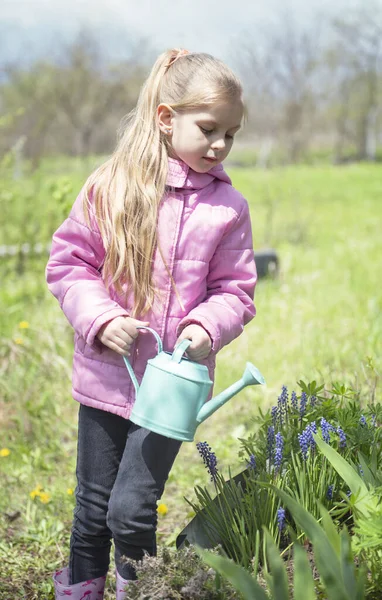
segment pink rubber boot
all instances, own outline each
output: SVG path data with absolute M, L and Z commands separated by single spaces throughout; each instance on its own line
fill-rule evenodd
M 81 582 L 73 585 L 69 585 L 69 568 L 64 568 L 53 575 L 54 586 L 55 590 L 55 596 L 56 600 L 64 598 L 69 598 L 72 600 L 102 600 L 104 596 L 104 592 L 106 577 L 106 575 L 98 578 Z
M 127 585 L 132 583 L 133 582 L 124 579 L 124 578 L 120 576 L 117 570 L 116 571 L 116 600 L 125 600 L 128 598 L 127 593 L 125 589 Z

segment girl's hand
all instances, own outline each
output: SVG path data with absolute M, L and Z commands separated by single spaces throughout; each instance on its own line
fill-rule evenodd
M 196 324 L 192 324 L 185 327 L 182 331 L 177 340 L 176 345 L 185 339 L 189 339 L 193 342 L 188 348 L 186 353 L 189 358 L 195 361 L 199 361 L 205 359 L 210 354 L 212 343 L 210 336 L 203 327 Z
M 102 343 L 119 354 L 122 355 L 129 356 L 131 347 L 139 332 L 136 326 L 148 326 L 150 322 L 145 322 L 134 319 L 130 317 L 116 317 L 101 327 L 96 336 Z

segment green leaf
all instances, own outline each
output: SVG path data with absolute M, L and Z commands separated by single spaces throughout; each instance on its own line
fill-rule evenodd
M 265 535 L 267 551 L 269 561 L 271 576 L 271 586 L 272 594 L 275 600 L 289 600 L 288 581 L 283 559 L 280 557 L 280 553 L 268 531 L 265 530 Z
M 356 587 L 356 581 L 354 569 L 354 561 L 352 555 L 350 542 L 350 538 L 347 530 L 343 529 L 340 536 L 341 544 L 341 570 L 344 583 L 346 589 L 348 594 L 349 600 L 355 600 L 357 592 Z
M 289 509 L 298 525 L 304 530 L 312 542 L 314 547 L 314 552 L 316 563 L 330 599 L 341 600 L 349 600 L 342 581 L 339 577 L 341 571 L 340 566 L 340 562 L 327 536 L 314 517 L 292 498 L 284 492 L 274 486 L 271 486 L 277 495 L 279 495 L 283 502 Z
M 294 565 L 294 600 L 316 600 L 315 586 L 312 572 L 307 554 L 301 546 L 296 542 L 293 547 Z
M 208 551 L 203 550 L 196 546 L 196 551 L 205 563 L 229 581 L 236 591 L 240 592 L 243 596 L 244 600 L 270 600 L 263 589 L 246 570 L 232 561 L 224 557 L 216 555 Z
M 368 484 L 372 486 L 376 486 L 377 482 L 374 473 L 370 470 L 369 466 L 361 452 L 359 452 L 358 455 L 359 462 L 362 468 L 363 472 L 363 478 L 366 484 Z
M 324 506 L 320 505 L 320 510 L 322 517 L 322 526 L 328 538 L 338 557 L 340 556 L 341 552 L 341 539 L 339 534 L 337 530 L 329 513 Z
M 253 560 L 253 572 L 257 575 L 259 565 L 260 551 L 260 532 L 261 531 L 257 530 L 255 536 L 256 541 L 255 550 L 255 554 Z
M 328 444 L 321 439 L 317 434 L 312 434 L 315 440 L 317 445 L 326 458 L 330 461 L 334 468 L 345 481 L 356 498 L 355 504 L 355 508 L 366 516 L 368 515 L 376 509 L 376 501 L 372 494 L 369 491 L 365 483 L 352 466 L 335 450 Z

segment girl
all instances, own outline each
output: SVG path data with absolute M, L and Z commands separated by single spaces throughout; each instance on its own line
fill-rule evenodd
M 217 352 L 239 335 L 255 313 L 253 302 L 256 274 L 247 202 L 233 187 L 221 164 L 230 152 L 236 132 L 240 129 L 244 113 L 241 83 L 226 65 L 209 55 L 173 49 L 160 55 L 142 89 L 135 109 L 130 115 L 113 156 L 90 176 L 66 220 L 55 233 L 46 273 L 49 287 L 76 332 L 73 368 L 73 397 L 80 402 L 78 442 L 76 504 L 71 538 L 69 567 L 54 575 L 56 597 L 71 596 L 73 600 L 102 598 L 111 545 L 114 540 L 118 600 L 125 598 L 124 586 L 136 577 L 132 561 L 140 560 L 144 553 L 156 554 L 156 506 L 181 443 L 153 433 L 129 422 L 135 391 L 121 356 L 128 355 L 140 382 L 148 359 L 157 353 L 152 336 L 139 333 L 136 326 L 150 324 L 162 337 L 165 350 L 171 351 L 184 337 L 192 341 L 187 353 L 190 359 L 207 365 L 212 380 Z

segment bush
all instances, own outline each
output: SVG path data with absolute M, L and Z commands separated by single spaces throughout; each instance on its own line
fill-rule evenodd
M 192 548 L 188 548 L 179 552 L 163 547 L 158 557 L 145 556 L 138 566 L 134 563 L 138 578 L 137 582 L 133 585 L 129 585 L 129 599 L 134 600 L 152 600 L 156 599 L 179 600 L 232 600 L 240 597 L 228 581 L 224 580 L 205 564 Z

